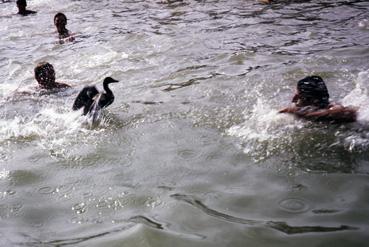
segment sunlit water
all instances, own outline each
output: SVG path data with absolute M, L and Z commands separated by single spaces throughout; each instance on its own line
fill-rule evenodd
M 291 246 L 368 246 L 369 193 L 369 83 L 369 2 L 352 0 L 300 1 L 280 0 L 266 6 L 254 0 L 193 1 L 188 0 L 163 3 L 159 1 L 115 1 L 29 0 L 28 9 L 39 11 L 37 15 L 25 17 L 16 16 L 15 2 L 0 3 L 0 116 L 0 246 Z M 279 109 L 289 104 L 297 80 L 312 74 L 320 75 L 326 80 L 332 100 L 359 107 L 359 123 L 339 126 L 311 123 L 276 113 Z M 92 127 L 80 113 L 70 111 L 74 98 L 83 85 L 96 84 L 101 90 L 101 82 L 106 75 L 121 81 L 112 87 L 117 99 L 104 113 L 102 122 Z M 39 61 L 48 61 L 55 66 L 57 81 L 73 84 L 74 88 L 56 95 L 39 95 L 34 89 L 33 69 Z M 67 28 L 76 34 L 76 42 L 59 45 L 52 18 L 58 12 L 64 12 L 69 20 Z

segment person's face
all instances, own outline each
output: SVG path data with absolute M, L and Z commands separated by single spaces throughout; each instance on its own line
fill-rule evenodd
M 60 30 L 64 29 L 67 23 L 66 17 L 65 19 L 63 16 L 58 16 L 57 18 L 56 16 L 54 23 L 58 30 Z
M 301 95 L 298 89 L 296 89 L 296 92 L 292 100 L 292 101 L 297 107 L 301 107 L 308 106 L 313 104 L 314 103 L 310 101 L 312 100 L 308 100 L 303 97 L 301 97 Z

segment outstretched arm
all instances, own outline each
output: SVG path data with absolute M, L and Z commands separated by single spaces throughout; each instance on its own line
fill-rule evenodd
M 283 109 L 279 110 L 278 114 L 279 113 L 296 113 L 297 109 L 297 107 L 293 106 L 291 107 L 287 107 Z
M 352 122 L 356 121 L 357 117 L 357 109 L 352 107 L 345 107 L 341 105 L 335 105 L 327 109 L 324 109 L 312 112 L 305 114 L 305 117 L 309 118 L 313 118 L 317 120 L 327 121 L 346 122 Z

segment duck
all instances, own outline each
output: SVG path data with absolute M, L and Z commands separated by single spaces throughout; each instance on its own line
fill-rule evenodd
M 113 93 L 109 87 L 109 84 L 120 82 L 110 77 L 106 77 L 103 81 L 103 87 L 105 92 L 99 92 L 95 86 L 87 86 L 82 89 L 77 96 L 74 102 L 72 109 L 75 111 L 83 108 L 83 115 L 87 115 L 91 117 L 94 122 L 97 119 L 101 110 L 107 107 L 113 103 L 115 98 Z

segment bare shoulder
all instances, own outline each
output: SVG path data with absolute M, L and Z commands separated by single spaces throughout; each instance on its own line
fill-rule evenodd
M 57 85 L 56 88 L 61 89 L 71 88 L 71 86 L 69 84 L 57 82 L 56 85 Z

